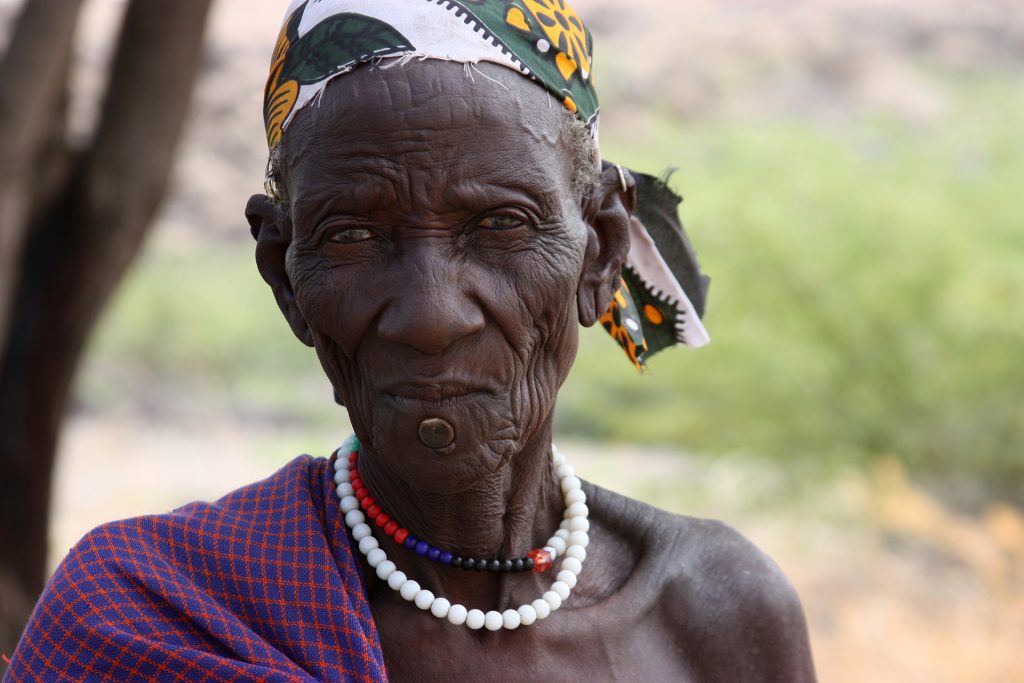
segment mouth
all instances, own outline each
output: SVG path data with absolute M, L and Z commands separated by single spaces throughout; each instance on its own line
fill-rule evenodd
M 492 393 L 483 387 L 460 383 L 444 382 L 406 382 L 387 387 L 384 392 L 388 397 L 401 401 L 415 401 L 439 404 L 446 403 L 456 403 L 482 395 Z

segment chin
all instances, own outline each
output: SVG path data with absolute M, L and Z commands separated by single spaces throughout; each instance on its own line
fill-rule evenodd
M 416 489 L 435 494 L 452 494 L 469 489 L 506 465 L 514 454 L 521 449 L 524 436 L 508 394 L 498 395 L 482 392 L 438 399 L 411 398 L 382 392 L 370 399 L 372 408 L 362 421 L 353 415 L 353 425 L 362 425 L 374 453 L 390 471 Z M 419 438 L 419 424 L 427 418 L 440 418 L 452 425 L 455 431 L 455 440 L 445 448 L 435 449 L 424 445 Z

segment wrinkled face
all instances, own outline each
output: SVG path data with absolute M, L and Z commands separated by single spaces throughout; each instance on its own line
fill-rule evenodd
M 288 128 L 283 155 L 284 178 L 291 205 L 292 237 L 285 264 L 297 307 L 309 328 L 320 362 L 348 408 L 353 423 L 391 472 L 425 491 L 451 492 L 465 489 L 504 464 L 551 415 L 557 390 L 568 373 L 576 351 L 578 318 L 576 296 L 587 251 L 588 231 L 572 188 L 572 168 L 562 112 L 538 86 L 508 69 L 483 65 L 472 79 L 462 65 L 430 60 L 385 70 L 361 68 L 329 85 L 320 103 L 305 107 Z M 417 435 L 421 420 L 440 417 L 455 427 L 455 442 L 439 451 L 422 445 Z

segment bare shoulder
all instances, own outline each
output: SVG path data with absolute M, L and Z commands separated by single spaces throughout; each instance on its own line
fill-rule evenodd
M 657 601 L 655 612 L 664 626 L 676 634 L 674 640 L 681 649 L 697 681 L 785 681 L 789 683 L 815 680 L 805 617 L 797 592 L 775 562 L 737 531 L 722 522 L 672 514 L 594 486 L 592 513 L 609 522 L 613 531 L 633 537 L 636 551 L 645 559 L 637 565 L 637 571 L 658 579 L 644 582 Z

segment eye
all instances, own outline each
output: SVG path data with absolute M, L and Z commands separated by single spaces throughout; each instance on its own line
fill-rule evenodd
M 339 230 L 328 237 L 328 240 L 335 243 L 348 244 L 356 243 L 368 240 L 373 237 L 373 233 L 366 228 L 355 227 Z
M 483 218 L 478 222 L 477 226 L 486 230 L 501 231 L 513 230 L 521 227 L 525 225 L 525 220 L 518 216 L 506 214 L 493 214 Z

